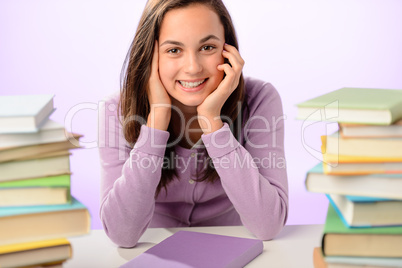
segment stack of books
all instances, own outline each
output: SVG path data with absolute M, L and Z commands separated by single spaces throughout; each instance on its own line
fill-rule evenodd
M 87 208 L 70 194 L 70 165 L 69 161 L 70 149 L 79 148 L 78 139 L 82 136 L 67 132 L 61 124 L 48 118 L 54 110 L 53 95 L 25 95 L 23 96 L 0 96 L 0 267 L 18 267 L 59 265 L 72 256 L 72 248 L 66 237 L 88 233 L 90 228 L 90 218 Z
M 308 171 L 306 178 L 306 189 L 312 192 L 324 193 L 330 201 L 322 240 L 322 246 L 314 251 L 314 259 L 315 267 L 366 267 L 402 267 L 402 127 L 401 123 L 402 115 L 402 90 L 350 88 L 343 88 L 298 104 L 298 119 L 322 121 L 334 121 L 339 123 L 339 131 L 333 134 L 322 137 L 322 149 L 323 161 Z

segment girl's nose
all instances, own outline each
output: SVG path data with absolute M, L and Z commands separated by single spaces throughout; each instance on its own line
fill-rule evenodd
M 185 61 L 185 71 L 190 74 L 196 74 L 201 72 L 203 68 L 202 67 L 200 60 L 196 54 L 190 53 L 192 54 L 188 54 Z

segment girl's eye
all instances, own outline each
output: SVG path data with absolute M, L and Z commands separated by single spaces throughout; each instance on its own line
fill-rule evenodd
M 206 51 L 207 51 L 211 50 L 215 48 L 214 46 L 206 45 L 207 46 L 203 46 L 201 49 L 201 50 Z
M 168 53 L 172 54 L 176 54 L 180 52 L 180 50 L 176 48 L 172 49 L 171 49 L 167 51 Z

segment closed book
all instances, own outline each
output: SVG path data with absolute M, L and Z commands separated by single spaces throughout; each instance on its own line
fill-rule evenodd
M 402 173 L 402 157 L 396 156 L 391 157 L 390 155 L 376 156 L 364 156 L 359 152 L 355 152 L 354 155 L 346 155 L 339 152 L 332 154 L 327 152 L 327 136 L 322 136 L 321 139 L 322 143 L 321 148 L 323 159 L 324 174 L 352 175 L 364 174 L 379 173 Z
M 402 173 L 402 162 L 365 162 L 347 163 L 343 162 L 333 163 L 327 162 L 326 163 L 324 159 L 323 164 L 324 173 L 332 175 L 358 175 L 378 173 Z
M 379 199 L 375 198 L 357 198 L 353 196 L 348 196 L 333 194 L 326 194 L 327 197 L 338 214 L 346 226 L 351 227 L 366 227 L 389 226 L 393 226 L 402 225 L 402 200 Z
M 391 125 L 378 125 L 356 124 L 340 123 L 339 126 L 340 132 L 342 137 L 347 138 L 368 138 L 391 137 L 397 137 L 402 138 L 402 120 L 398 120 L 398 121 Z
M 402 174 L 379 174 L 357 175 L 328 175 L 324 173 L 322 163 L 319 163 L 307 172 L 305 183 L 308 191 L 329 194 L 351 195 L 358 196 L 376 197 L 402 200 Z
M 263 244 L 261 240 L 235 237 L 211 234 L 187 231 L 179 231 L 125 264 L 120 268 L 141 267 L 148 267 L 161 268 L 172 267 L 176 268 L 205 267 L 213 268 L 232 267 L 243 267 L 263 252 Z
M 402 118 L 402 90 L 363 88 L 352 88 L 346 87 L 322 95 L 304 102 L 297 104 L 298 110 L 297 118 L 303 120 L 330 121 L 346 123 L 373 124 L 376 125 L 389 125 Z
M 47 266 L 56 263 L 60 263 L 72 257 L 72 248 L 70 242 L 64 238 L 58 238 L 60 239 L 42 240 L 25 243 L 13 244 L 0 246 L 0 267 L 4 268 L 19 267 L 28 267 L 45 265 Z
M 314 268 L 328 268 L 328 266 L 324 259 L 323 254 L 322 256 L 322 251 L 320 247 L 315 247 L 313 250 L 313 262 Z
M 323 155 L 323 161 L 330 164 L 347 163 L 387 163 L 402 162 L 402 157 L 395 157 L 385 156 L 381 157 L 367 156 L 358 155 L 358 153 L 355 155 L 351 155 L 333 154 L 325 153 L 325 149 L 324 147 L 322 157 Z M 326 139 L 326 135 L 324 139 L 325 141 Z M 323 141 L 323 136 L 322 139 Z
M 40 178 L 35 178 L 31 179 L 0 182 L 0 207 L 17 206 L 27 206 L 50 205 L 65 204 L 71 202 L 70 187 L 70 174 L 65 174 L 67 175 L 52 176 Z
M 87 234 L 90 229 L 90 217 L 87 208 L 80 202 L 73 197 L 71 204 L 44 206 L 10 207 L 4 208 L 0 208 L 0 246 L 3 245 L 30 242 L 38 240 L 43 240 Z
M 0 182 L 5 181 L 20 180 L 34 178 L 51 176 L 67 174 L 70 174 L 70 165 L 69 156 L 70 154 L 68 150 L 63 151 L 59 151 L 52 153 L 48 154 L 46 157 L 29 159 L 27 160 L 20 160 L 4 162 L 0 163 Z
M 402 138 L 342 138 L 339 134 L 339 132 L 334 133 L 334 134 L 326 136 L 326 138 L 322 138 L 323 146 L 325 145 L 324 152 L 330 154 L 336 154 L 356 156 L 379 157 L 385 157 L 402 158 Z
M 16 133 L 37 132 L 38 130 L 48 118 L 54 109 L 53 104 L 53 95 L 47 95 L 30 95 L 8 96 L 0 96 L 0 133 Z
M 383 268 L 387 267 L 392 268 L 402 267 L 402 258 L 384 258 L 362 257 L 355 257 L 333 256 L 328 256 L 324 257 L 320 247 L 316 247 L 313 251 L 313 260 L 314 268 Z
M 327 268 L 333 268 L 337 267 L 342 268 L 385 268 L 398 268 L 402 267 L 402 258 L 368 257 L 361 257 L 339 256 L 325 256 L 324 259 L 327 265 Z
M 343 256 L 366 257 L 379 257 L 402 258 L 402 226 L 394 227 L 357 228 L 348 228 L 342 221 L 331 204 L 330 203 L 328 210 L 323 232 L 322 245 L 323 254 L 326 256 Z
M 0 134 L 0 148 L 16 147 L 47 143 L 58 142 L 64 141 L 70 138 L 72 134 L 66 131 L 63 125 L 50 119 L 47 119 L 41 128 L 37 132 L 27 133 L 18 133 L 4 134 Z
M 66 140 L 66 141 L 51 143 L 33 145 L 27 146 L 7 148 L 0 148 L 0 163 L 3 162 L 21 160 L 39 158 L 47 156 L 47 154 L 62 151 L 79 148 L 79 144 L 71 140 Z M 78 141 L 79 136 L 75 137 Z

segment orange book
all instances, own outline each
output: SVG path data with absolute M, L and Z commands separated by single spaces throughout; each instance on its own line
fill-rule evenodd
M 313 260 L 314 268 L 326 268 L 328 267 L 323 257 L 321 247 L 315 247 L 313 250 Z

